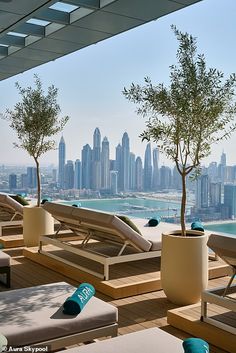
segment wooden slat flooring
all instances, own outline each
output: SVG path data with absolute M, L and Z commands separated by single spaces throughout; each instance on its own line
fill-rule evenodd
M 201 312 L 201 308 L 200 303 L 180 308 L 176 308 L 168 311 L 167 316 L 167 322 L 178 329 L 183 329 L 190 333 L 222 348 L 226 350 L 231 353 L 236 353 L 236 335 L 228 332 L 205 322 L 200 321 Z M 228 310 L 222 307 L 212 304 L 208 304 L 208 317 L 212 317 L 216 320 L 236 328 L 236 313 Z
M 73 266 L 65 264 L 60 261 L 38 253 L 38 248 L 25 248 L 23 252 L 24 256 L 36 262 L 41 263 L 48 267 L 73 279 L 80 277 L 83 281 L 91 282 L 95 287 L 98 290 L 110 296 L 115 299 L 146 293 L 147 293 L 161 289 L 160 268 L 160 258 L 147 259 L 140 261 L 134 261 L 110 266 L 110 277 L 109 281 L 104 281 Z M 94 271 L 100 272 L 102 274 L 103 269 L 102 265 L 80 256 L 60 249 L 51 245 L 46 245 L 43 249 L 66 260 Z M 215 278 L 229 274 L 229 267 L 221 260 L 216 261 L 209 261 L 209 278 Z
M 141 330 L 152 327 L 159 327 L 173 335 L 182 339 L 193 336 L 183 331 L 186 331 L 185 327 L 181 330 L 171 326 L 167 322 L 167 310 L 176 309 L 176 305 L 169 302 L 166 298 L 163 291 L 160 290 L 121 299 L 113 299 L 110 297 L 97 291 L 96 296 L 118 307 L 119 313 L 119 334 L 122 335 L 127 333 Z M 74 280 L 30 260 L 26 258 L 22 255 L 22 248 L 5 250 L 12 258 L 12 289 L 27 287 L 55 282 L 64 281 L 76 286 L 78 285 L 81 279 Z M 209 287 L 218 287 L 224 285 L 228 281 L 228 277 L 216 279 L 209 281 Z M 211 346 L 211 353 L 227 353 L 224 349 Z M 0 285 L 0 291 L 6 291 L 7 289 L 2 285 Z

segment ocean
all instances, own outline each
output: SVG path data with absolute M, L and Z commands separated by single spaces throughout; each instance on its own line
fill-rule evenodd
M 167 200 L 160 200 L 145 198 L 126 198 L 122 199 L 83 200 L 66 201 L 62 203 L 73 205 L 71 204 L 76 204 L 80 207 L 95 209 L 107 212 L 110 212 L 120 214 L 124 214 L 130 217 L 143 218 L 148 219 L 157 216 L 165 217 L 176 216 L 180 216 L 180 202 L 176 202 Z M 222 222 L 222 223 L 217 222 L 216 224 L 209 224 L 204 225 L 204 229 L 216 232 L 232 234 L 236 236 L 236 222 L 226 223 Z M 187 205 L 187 213 L 189 213 L 191 205 Z
M 113 213 L 124 214 L 130 217 L 143 218 L 150 218 L 156 216 L 180 216 L 180 202 L 169 201 L 152 199 L 142 198 L 125 198 L 123 199 L 113 199 L 91 200 L 85 200 L 66 202 L 68 204 L 76 204 L 79 206 Z M 189 212 L 190 206 L 186 208 Z

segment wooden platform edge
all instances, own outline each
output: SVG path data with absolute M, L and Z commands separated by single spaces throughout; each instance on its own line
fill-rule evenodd
M 197 308 L 201 305 L 199 303 L 180 308 L 169 310 L 167 313 L 167 323 L 176 328 L 184 331 L 196 337 L 199 337 L 205 340 L 209 343 L 215 346 L 227 351 L 231 353 L 235 353 L 235 346 L 236 338 L 234 334 L 225 331 L 207 323 L 201 321 L 199 316 L 199 321 L 184 312 L 185 311 L 192 308 Z
M 9 248 L 23 247 L 24 246 L 24 242 L 23 235 L 19 235 L 21 236 L 4 236 L 0 237 L 0 243 L 2 247 L 6 249 Z
M 38 252 L 38 248 L 23 248 L 23 256 L 37 263 L 66 276 L 70 278 L 79 282 L 88 282 L 92 284 L 99 291 L 109 296 L 114 299 L 118 299 L 125 298 L 131 296 L 142 294 L 162 289 L 161 288 L 160 279 L 150 280 L 146 280 L 141 282 L 128 284 L 126 285 L 123 284 L 119 286 L 113 285 L 112 281 L 104 281 L 92 275 L 72 266 L 68 265 L 39 253 Z

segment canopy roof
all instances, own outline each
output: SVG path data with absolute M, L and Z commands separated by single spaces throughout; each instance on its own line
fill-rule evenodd
M 30 0 L 0 0 L 0 80 L 2 80 L 75 51 L 150 21 L 195 3 L 202 0 L 66 0 L 62 1 Z

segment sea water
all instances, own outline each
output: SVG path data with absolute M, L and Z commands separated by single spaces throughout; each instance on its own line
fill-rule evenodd
M 73 205 L 71 204 L 76 204 L 80 207 L 88 208 L 97 210 L 119 214 L 123 214 L 130 217 L 143 218 L 147 219 L 158 216 L 165 217 L 171 217 L 180 216 L 180 202 L 176 201 L 162 200 L 143 198 L 126 198 L 122 199 L 83 200 L 66 201 L 62 203 Z M 208 225 L 203 223 L 205 229 L 215 232 L 226 233 L 231 234 L 236 236 L 236 222 L 230 223 L 222 223 L 210 224 Z M 190 211 L 191 205 L 187 205 L 187 215 Z
M 65 202 L 67 204 L 76 204 L 80 207 L 88 208 L 114 213 L 126 215 L 131 217 L 144 218 L 150 218 L 156 216 L 160 216 L 171 217 L 180 216 L 180 202 L 175 201 L 161 200 L 152 199 L 144 198 L 125 198 L 123 199 L 114 199 L 92 200 L 85 200 Z M 190 209 L 190 206 L 187 206 L 187 213 Z

